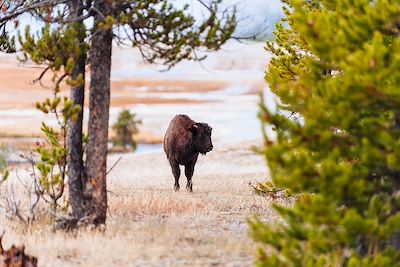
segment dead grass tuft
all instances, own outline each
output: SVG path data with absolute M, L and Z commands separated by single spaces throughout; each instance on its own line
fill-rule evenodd
M 110 199 L 110 210 L 120 211 L 119 216 L 124 216 L 124 214 L 137 215 L 179 214 L 200 213 L 205 210 L 207 206 L 202 199 L 190 198 L 185 191 L 183 194 L 162 190 L 158 191 L 157 189 L 143 189 L 137 188 L 125 193 L 122 192 L 117 194 Z

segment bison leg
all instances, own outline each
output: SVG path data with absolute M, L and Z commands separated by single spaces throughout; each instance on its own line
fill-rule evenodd
M 187 183 L 186 188 L 189 192 L 193 192 L 192 187 L 192 178 L 194 171 L 194 167 L 196 162 L 195 160 L 191 162 L 190 162 L 186 165 L 185 166 L 185 174 L 187 178 Z
M 171 161 L 170 163 L 171 165 L 172 170 L 175 180 L 174 188 L 176 192 L 177 191 L 180 189 L 179 181 L 180 173 L 181 173 L 180 168 L 178 163 L 176 162 Z

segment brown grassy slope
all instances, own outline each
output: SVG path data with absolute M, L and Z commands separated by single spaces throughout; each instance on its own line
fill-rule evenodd
M 45 226 L 36 226 L 26 229 L 1 219 L 0 223 L 7 232 L 4 241 L 5 245 L 13 243 L 26 245 L 27 252 L 38 257 L 40 266 L 251 266 L 255 245 L 248 236 L 245 219 L 254 214 L 260 214 L 265 220 L 274 221 L 278 218 L 271 210 L 269 200 L 253 194 L 247 184 L 250 181 L 262 181 L 268 175 L 263 159 L 249 150 L 250 143 L 224 147 L 215 144 L 216 149 L 208 155 L 199 159 L 194 178 L 194 194 L 189 194 L 184 189 L 179 192 L 173 192 L 173 180 L 168 163 L 163 153 L 136 155 L 130 154 L 124 155 L 122 159 L 109 175 L 109 214 L 106 233 L 82 231 L 76 234 L 54 233 Z M 109 157 L 109 167 L 118 159 L 118 154 Z M 181 177 L 181 188 L 185 187 L 185 177 Z

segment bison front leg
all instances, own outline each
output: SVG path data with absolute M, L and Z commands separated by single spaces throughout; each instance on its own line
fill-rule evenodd
M 173 176 L 174 174 L 175 182 L 174 187 L 175 191 L 178 191 L 180 188 L 179 181 L 180 175 L 181 173 L 180 168 L 178 163 L 173 161 L 170 161 L 170 163 L 172 170 Z
M 193 192 L 192 187 L 193 186 L 192 182 L 192 178 L 194 171 L 194 169 L 196 161 L 195 160 L 191 162 L 190 162 L 186 165 L 185 166 L 185 174 L 187 178 L 187 183 L 186 188 L 189 192 Z

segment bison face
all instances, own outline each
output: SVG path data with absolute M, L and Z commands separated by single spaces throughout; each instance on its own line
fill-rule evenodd
M 194 145 L 197 150 L 202 154 L 205 154 L 213 149 L 213 145 L 211 139 L 211 135 L 212 129 L 208 124 L 204 123 L 196 123 L 192 126 L 191 130 L 194 136 Z

